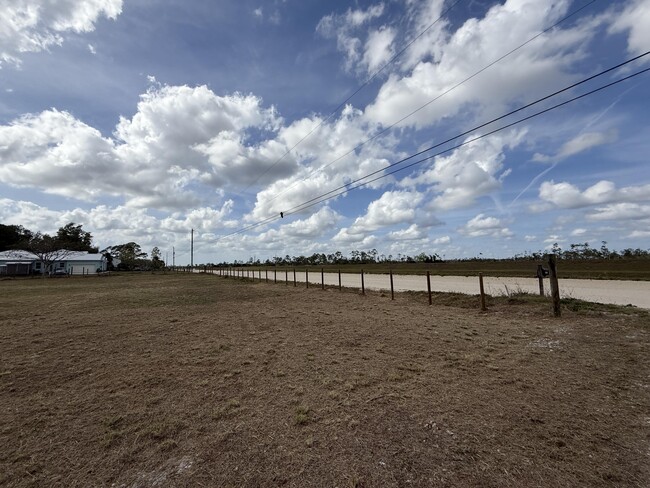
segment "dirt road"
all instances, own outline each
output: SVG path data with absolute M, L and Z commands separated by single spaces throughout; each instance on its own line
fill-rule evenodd
M 629 304 L 650 310 L 650 281 L 597 280 L 563 279 L 559 284 L 562 298 L 575 298 L 594 302 L 623 305 Z M 486 293 L 493 295 L 503 295 L 514 291 L 539 292 L 538 280 L 534 278 L 501 278 L 485 276 L 484 281 Z M 477 277 L 431 275 L 431 291 L 446 292 L 457 292 L 469 294 L 478 294 L 479 288 Z M 419 275 L 393 275 L 394 291 L 427 291 L 426 277 Z M 377 290 L 390 290 L 390 275 L 366 274 L 364 278 L 365 288 Z M 341 284 L 345 287 L 361 287 L 361 277 L 357 274 L 341 273 Z M 324 273 L 325 285 L 338 285 L 338 273 Z M 317 286 L 321 284 L 321 273 L 312 269 L 309 273 L 309 281 Z M 305 270 L 296 272 L 297 281 L 305 283 Z M 287 279 L 285 274 L 283 270 L 277 274 L 278 281 Z M 547 294 L 550 289 L 549 279 L 544 279 L 544 286 Z M 293 275 L 290 270 L 288 280 L 293 283 Z

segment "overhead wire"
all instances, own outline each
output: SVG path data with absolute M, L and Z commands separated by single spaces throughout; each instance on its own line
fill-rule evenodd
M 345 193 L 364 186 L 373 182 L 427 161 L 436 157 L 454 150 L 519 124 L 543 114 L 561 107 L 630 79 L 650 71 L 649 67 L 629 75 L 580 95 L 520 119 L 514 122 L 505 125 L 453 146 L 394 170 L 367 181 L 362 182 L 355 186 L 345 188 L 344 190 L 315 202 L 308 204 L 303 204 L 295 210 L 284 211 L 285 215 L 290 215 L 301 212 L 311 207 Z
M 430 24 L 378 69 L 362 84 L 351 94 L 333 110 L 330 113 L 326 118 L 322 120 L 315 126 L 304 136 L 290 148 L 255 179 L 256 180 L 243 189 L 243 193 L 256 183 L 278 164 L 300 144 L 309 137 L 343 107 L 364 88 L 370 84 L 381 72 L 398 58 L 414 43 L 419 39 L 445 16 L 459 3 L 464 0 L 456 0 L 445 10 L 444 10 L 436 20 Z
M 388 168 L 399 165 L 424 153 L 428 152 L 445 144 L 483 128 L 493 123 L 508 117 L 540 103 L 603 75 L 620 68 L 650 54 L 650 50 L 648 52 L 634 57 L 626 61 L 598 73 L 543 97 L 520 107 L 500 116 L 481 124 L 420 151 L 380 169 L 370 173 L 362 177 L 347 183 L 331 191 L 333 192 L 356 183 L 376 174 L 384 171 Z M 286 215 L 294 208 L 291 208 L 283 213 Z
M 412 163 L 379 176 L 371 180 L 363 181 L 369 178 L 383 172 L 390 168 L 394 168 L 412 159 L 450 142 L 524 110 L 574 88 L 636 61 L 648 55 L 650 51 L 641 54 L 554 92 L 493 119 L 472 128 L 393 163 L 388 166 L 372 172 L 362 177 L 347 183 L 288 209 L 283 211 L 284 216 L 293 215 L 313 206 L 396 173 L 473 142 L 568 104 L 649 71 L 650 67 L 558 104 L 479 136 Z M 245 232 L 280 219 L 277 214 L 215 239 L 218 241 L 225 238 Z
M 270 202 L 275 200 L 312 176 L 320 172 L 366 145 L 368 143 L 376 139 L 396 126 L 456 89 L 506 58 L 577 14 L 598 0 L 590 0 L 590 1 L 567 15 L 518 46 L 494 60 L 480 69 L 427 102 L 381 130 L 376 134 L 360 143 L 348 151 L 310 173 L 302 179 L 294 183 L 284 190 L 268 200 Z

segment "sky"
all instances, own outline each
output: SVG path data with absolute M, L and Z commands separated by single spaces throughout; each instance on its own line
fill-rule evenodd
M 650 248 L 650 73 L 642 74 L 517 124 L 522 119 L 649 67 L 650 54 L 493 123 L 485 123 L 650 50 L 650 0 L 445 0 L 324 1 L 314 0 L 56 0 L 0 0 L 0 207 L 0 222 L 51 234 L 69 222 L 83 225 L 100 248 L 135 241 L 148 253 L 155 245 L 171 264 L 190 263 L 190 233 L 194 228 L 194 264 L 375 249 L 384 257 L 435 253 L 444 258 L 501 257 L 587 242 L 598 248 L 604 240 L 610 249 Z

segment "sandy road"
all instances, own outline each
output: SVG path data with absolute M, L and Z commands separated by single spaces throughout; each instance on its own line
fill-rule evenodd
M 650 309 L 650 281 L 598 280 L 564 279 L 559 282 L 561 297 L 582 299 L 593 302 L 624 305 L 630 304 L 638 307 Z M 523 278 L 493 277 L 485 276 L 484 281 L 486 293 L 493 295 L 498 295 L 520 290 L 532 293 L 539 293 L 538 278 Z M 479 294 L 478 277 L 431 275 L 431 291 L 448 292 L 457 292 L 469 294 Z M 393 275 L 394 291 L 427 291 L 426 276 L 414 275 Z M 375 290 L 390 290 L 390 282 L 389 275 L 375 274 L 365 274 L 364 279 L 365 288 Z M 361 278 L 359 274 L 341 273 L 341 284 L 345 287 L 361 287 Z M 321 272 L 311 269 L 308 276 L 310 283 L 319 286 L 321 282 Z M 324 273 L 325 285 L 338 285 L 338 273 Z M 293 272 L 277 271 L 277 282 L 283 282 L 287 279 L 293 284 Z M 304 270 L 298 270 L 295 277 L 298 282 L 304 283 L 306 278 Z M 549 280 L 545 279 L 544 287 L 547 294 L 550 289 Z M 273 275 L 269 271 L 269 277 L 273 280 Z
M 650 309 L 650 281 L 612 280 L 563 279 L 559 281 L 561 298 L 575 298 L 593 302 L 622 305 L 632 305 L 642 308 Z M 539 293 L 538 278 L 496 277 L 484 276 L 485 292 L 491 295 L 503 295 L 509 292 L 525 291 L 531 293 Z M 468 294 L 479 294 L 478 277 L 462 276 L 449 276 L 431 275 L 431 290 L 439 292 L 456 292 Z M 426 275 L 402 275 L 394 274 L 393 279 L 394 291 L 427 291 Z M 364 274 L 364 286 L 370 290 L 390 290 L 390 279 L 388 274 Z M 304 269 L 296 269 L 295 281 L 304 283 L 308 277 L 310 284 L 320 286 L 322 282 L 320 270 L 312 269 L 307 274 Z M 361 275 L 354 273 L 341 273 L 341 286 L 353 288 L 361 288 Z M 292 284 L 294 279 L 293 271 L 278 270 L 275 276 L 273 270 L 268 270 L 269 279 Z M 323 273 L 324 285 L 336 286 L 340 283 L 337 273 Z M 547 295 L 550 289 L 549 279 L 544 279 L 544 285 Z M 260 275 L 251 271 L 249 277 L 256 278 Z M 240 276 L 247 276 L 246 271 L 239 271 Z

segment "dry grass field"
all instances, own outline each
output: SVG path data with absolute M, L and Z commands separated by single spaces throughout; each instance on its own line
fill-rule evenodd
M 647 312 L 572 303 L 559 320 L 551 317 L 549 304 L 535 297 L 492 298 L 488 313 L 478 313 L 476 298 L 437 294 L 432 307 L 421 294 L 400 294 L 394 302 L 384 295 L 248 282 L 203 275 L 137 274 L 94 278 L 0 281 L 0 486 L 202 487 L 314 486 L 339 487 L 465 486 L 496 487 L 650 486 L 650 319 Z

